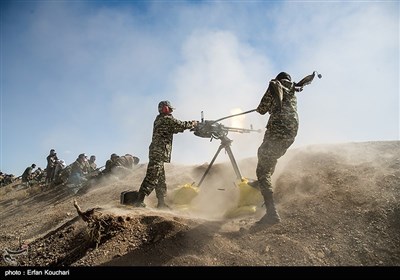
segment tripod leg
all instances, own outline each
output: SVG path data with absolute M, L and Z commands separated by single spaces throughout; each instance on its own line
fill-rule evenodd
M 221 144 L 218 149 L 212 160 L 202 177 L 198 185 L 199 188 L 200 186 L 208 173 L 212 166 L 218 155 L 222 149 L 223 147 L 224 149 L 224 145 Z
M 242 175 L 241 174 L 238 166 L 231 149 L 230 146 L 226 146 L 225 149 L 227 152 L 230 159 L 232 165 L 234 169 L 235 173 L 237 177 L 237 179 L 242 179 Z

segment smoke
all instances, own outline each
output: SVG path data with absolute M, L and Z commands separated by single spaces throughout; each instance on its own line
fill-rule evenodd
M 244 128 L 245 115 L 240 115 L 235 117 L 231 119 L 230 120 L 230 126 L 240 128 Z M 234 108 L 230 111 L 230 115 L 233 115 L 243 113 L 243 110 L 239 108 Z
M 231 32 L 220 30 L 216 31 L 204 30 L 195 30 L 184 43 L 182 54 L 184 58 L 183 62 L 174 73 L 174 88 L 172 93 L 175 97 L 176 109 L 175 116 L 185 120 L 195 119 L 200 120 L 200 113 L 203 112 L 205 120 L 215 120 L 230 115 L 237 110 L 247 111 L 254 108 L 258 105 L 257 101 L 261 99 L 260 88 L 264 91 L 264 85 L 259 84 L 265 74 L 265 69 L 270 68 L 266 59 L 259 55 L 248 45 L 240 43 L 235 35 Z M 177 135 L 175 139 L 173 159 L 176 162 L 190 164 L 209 162 L 213 157 L 218 148 L 218 140 L 214 140 L 211 145 L 207 139 L 197 138 L 193 135 L 187 134 L 185 135 Z M 251 142 L 260 142 L 256 135 L 247 134 L 229 133 L 228 137 L 233 140 L 232 148 L 237 159 L 256 155 Z M 260 128 L 262 122 L 257 114 L 253 113 L 243 117 L 228 119 L 220 122 L 228 127 L 234 120 L 242 121 L 240 125 L 248 127 L 252 124 Z M 217 158 L 217 162 L 228 159 L 222 155 Z

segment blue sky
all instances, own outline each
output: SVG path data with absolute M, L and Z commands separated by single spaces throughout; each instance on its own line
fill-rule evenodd
M 139 157 L 142 163 L 148 162 L 148 149 L 159 100 L 169 100 L 176 108 L 173 115 L 180 120 L 200 120 L 200 112 L 204 110 L 205 119 L 217 119 L 231 114 L 256 108 L 270 80 L 281 71 L 289 72 L 296 82 L 316 69 L 324 77 L 316 80 L 298 95 L 300 129 L 293 148 L 314 144 L 392 140 L 399 140 L 399 1 L 154 1 L 1 1 L 1 57 L 0 66 L 1 98 L 0 171 L 18 176 L 33 162 L 44 169 L 50 148 L 56 149 L 59 158 L 70 164 L 82 153 L 96 155 L 98 166 L 104 165 L 111 153 L 123 154 L 130 153 Z M 218 140 L 209 141 L 186 132 L 175 135 L 171 162 L 179 164 L 202 164 L 211 160 L 220 144 Z M 236 159 L 255 157 L 264 133 L 241 134 L 229 133 Z M 224 125 L 264 129 L 269 115 L 251 114 L 223 121 Z M 228 156 L 221 152 L 217 161 L 229 161 Z

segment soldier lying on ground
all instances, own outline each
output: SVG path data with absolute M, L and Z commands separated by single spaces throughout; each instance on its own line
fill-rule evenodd
M 118 156 L 117 154 L 113 153 L 110 157 L 110 158 L 106 163 L 105 168 L 101 173 L 101 175 L 107 175 L 112 174 L 117 176 L 118 177 L 122 177 L 127 175 L 139 162 L 139 158 L 134 156 L 130 154 L 126 154 L 123 156 Z

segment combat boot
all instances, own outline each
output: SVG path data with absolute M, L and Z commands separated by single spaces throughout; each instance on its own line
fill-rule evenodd
M 280 222 L 281 220 L 279 215 L 275 207 L 274 201 L 273 200 L 273 196 L 272 192 L 267 192 L 269 193 L 262 193 L 265 201 L 266 210 L 266 214 L 257 222 L 257 224 L 262 225 L 272 225 Z
M 139 191 L 138 194 L 137 198 L 135 202 L 133 204 L 134 207 L 142 207 L 142 208 L 146 207 L 146 204 L 144 203 L 145 193 L 141 191 Z
M 171 209 L 165 202 L 164 197 L 159 197 L 158 200 L 157 208 L 160 209 Z
M 254 188 L 259 189 L 259 181 L 257 180 L 253 180 L 255 181 L 249 181 L 247 184 Z

